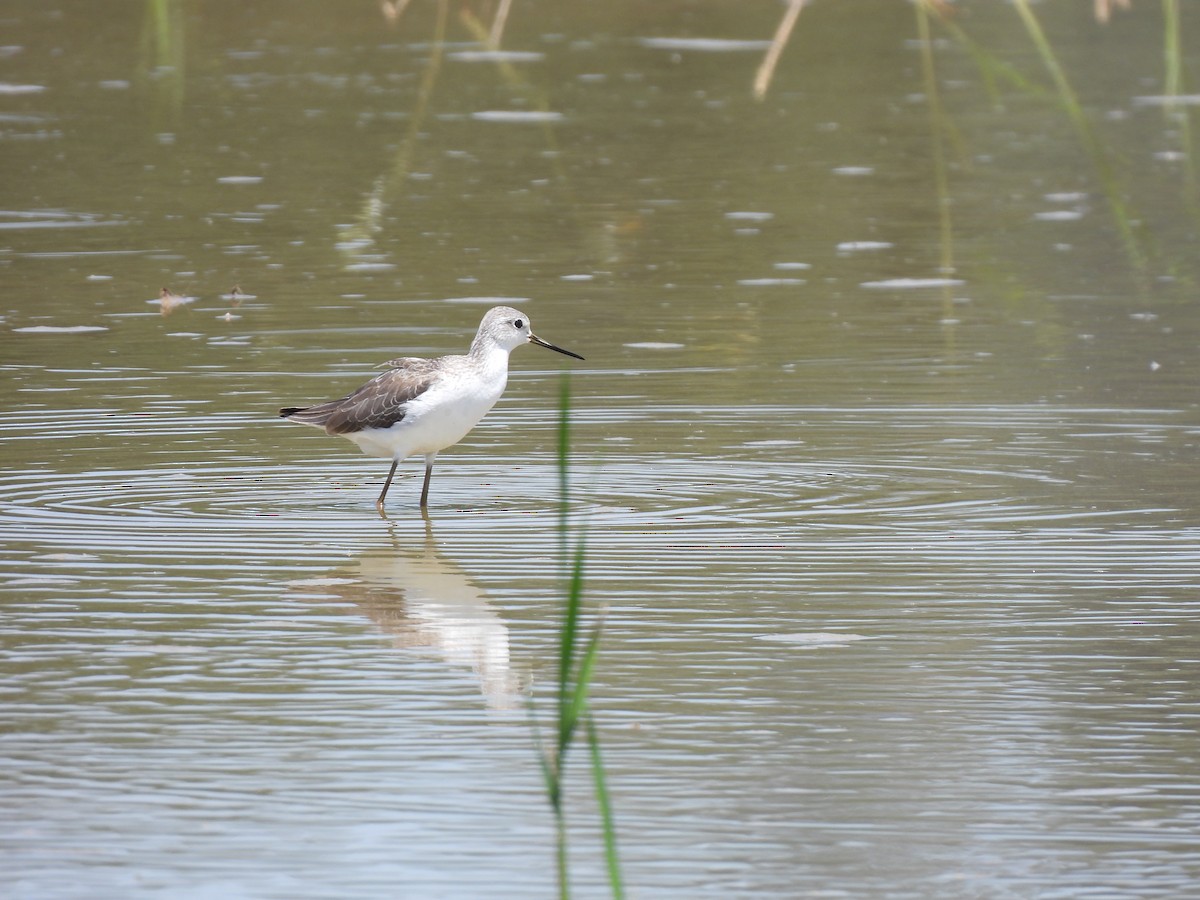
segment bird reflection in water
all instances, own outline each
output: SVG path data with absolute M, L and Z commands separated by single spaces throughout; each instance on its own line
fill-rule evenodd
M 508 627 L 488 601 L 486 594 L 455 564 L 439 554 L 427 518 L 424 547 L 416 552 L 393 533 L 394 546 L 365 553 L 348 573 L 356 577 L 331 579 L 324 583 L 339 596 L 356 604 L 402 650 L 430 650 L 451 665 L 472 670 L 490 709 L 512 709 L 520 706 L 519 683 L 511 663 Z

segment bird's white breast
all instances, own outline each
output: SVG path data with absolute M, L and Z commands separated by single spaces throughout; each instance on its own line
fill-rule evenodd
M 472 430 L 502 395 L 506 385 L 508 353 L 501 351 L 481 358 L 459 357 L 447 358 L 438 378 L 426 391 L 406 404 L 404 420 L 386 429 L 373 428 L 346 435 L 366 453 L 387 458 L 401 459 L 410 456 L 436 453 L 458 442 Z

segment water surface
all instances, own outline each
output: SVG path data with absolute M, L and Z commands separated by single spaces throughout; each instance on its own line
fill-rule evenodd
M 1196 597 L 1200 588 L 1194 167 L 1189 152 L 1195 104 L 1173 99 L 1158 10 L 1140 7 L 1100 27 L 1084 3 L 1037 7 L 1101 150 L 1081 140 L 1011 7 L 967 2 L 957 22 L 1001 67 L 980 70 L 969 47 L 935 22 L 930 83 L 911 5 L 865 1 L 807 7 L 761 103 L 751 86 L 781 9 L 701 2 L 682 7 L 515 5 L 499 52 L 481 44 L 469 10 L 416 3 L 393 23 L 378 8 L 172 3 L 105 10 L 66 1 L 12 4 L 0 57 L 2 347 L 0 613 L 5 897 L 551 897 L 553 838 L 525 698 L 547 714 L 562 593 L 554 430 L 560 371 L 572 370 L 572 521 L 587 535 L 587 602 L 609 608 L 595 694 L 630 892 L 642 897 L 1180 897 L 1200 878 Z M 387 522 L 373 508 L 387 463 L 275 417 L 276 408 L 344 394 L 390 357 L 461 352 L 490 304 L 526 309 L 540 335 L 588 357 L 578 365 L 533 348 L 515 351 L 507 395 L 473 435 L 438 460 L 428 521 L 417 513 L 419 461 L 392 488 Z M 568 799 L 580 896 L 604 895 L 598 832 L 581 756 Z M 1182 67 L 1195 77 L 1196 22 L 1183 21 Z M 161 287 L 191 300 L 162 313 Z

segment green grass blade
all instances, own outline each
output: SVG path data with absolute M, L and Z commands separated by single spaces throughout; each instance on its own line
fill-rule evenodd
M 591 759 L 591 769 L 602 820 L 607 868 L 613 896 L 619 900 L 624 898 L 617 854 L 615 828 L 595 728 L 587 708 L 588 691 L 595 668 L 605 615 L 603 609 L 580 649 L 585 554 L 585 542 L 582 537 L 570 548 L 568 483 L 570 398 L 568 381 L 565 374 L 561 382 L 558 431 L 557 459 L 561 500 L 558 528 L 563 559 L 568 567 L 564 608 L 560 628 L 560 641 L 557 680 L 557 740 L 553 750 L 546 747 L 539 732 L 531 704 L 530 712 L 544 781 L 554 813 L 556 841 L 556 865 L 560 900 L 568 900 L 570 894 L 568 856 L 568 843 L 563 786 L 566 755 L 581 722 L 585 724 Z
M 561 628 L 557 689 L 559 744 L 560 752 L 564 744 L 563 736 L 570 730 L 564 716 L 571 704 L 571 673 L 573 669 L 581 601 L 582 566 L 578 549 L 569 574 L 566 601 Z M 560 381 L 557 462 L 559 481 L 560 504 L 558 530 L 563 559 L 567 558 L 568 535 L 569 447 L 570 388 L 568 375 L 564 373 Z
M 592 630 L 580 659 L 579 667 L 575 679 L 572 701 L 572 706 L 569 712 L 571 720 L 576 724 L 586 716 L 587 699 L 598 653 L 600 639 L 603 629 L 603 611 L 600 619 Z
M 571 402 L 569 372 L 564 371 L 560 381 L 559 404 L 559 414 L 557 434 L 557 468 L 559 480 L 559 533 L 564 545 L 567 535 L 567 517 L 569 505 L 569 485 L 568 472 L 569 468 L 570 414 Z
M 562 627 L 559 676 L 559 735 L 558 746 L 560 755 L 566 751 L 578 722 L 578 699 L 580 686 L 575 676 L 575 659 L 578 640 L 580 614 L 582 606 L 582 591 L 584 556 L 582 541 L 576 546 L 572 562 Z
M 547 748 L 537 718 L 532 693 L 527 698 L 527 710 L 540 768 L 544 781 L 548 799 L 552 807 L 557 813 L 561 807 L 561 770 Z
M 587 741 L 590 749 L 591 765 L 595 795 L 602 822 L 606 864 L 612 895 L 616 900 L 623 900 L 625 894 L 620 870 L 615 825 L 605 772 L 601 756 L 598 736 L 593 719 L 589 714 L 585 721 Z

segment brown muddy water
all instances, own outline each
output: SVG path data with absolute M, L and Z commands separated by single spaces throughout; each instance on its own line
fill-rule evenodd
M 1045 2 L 1033 8 L 1074 94 L 1058 91 L 1014 5 L 965 1 L 949 27 L 886 0 L 814 3 L 803 11 L 762 101 L 751 87 L 784 7 L 774 3 L 513 4 L 499 53 L 480 44 L 494 7 L 420 1 L 391 22 L 377 3 L 160 2 L 111 4 L 18 0 L 0 9 L 0 553 L 0 866 L 3 898 L 528 898 L 554 895 L 553 833 L 525 701 L 548 708 L 562 595 L 555 433 L 560 372 L 572 372 L 572 522 L 587 537 L 587 605 L 609 610 L 594 694 L 631 896 L 673 898 L 1184 897 L 1200 879 L 1200 321 L 1195 144 L 1200 20 L 1186 3 L 1178 27 L 1150 2 L 1098 25 L 1088 3 Z M 340 396 L 393 356 L 463 352 L 485 308 L 501 301 L 527 310 L 538 334 L 587 357 L 578 365 L 532 347 L 514 352 L 507 395 L 477 430 L 438 460 L 427 521 L 417 511 L 420 461 L 407 462 L 382 521 L 373 506 L 388 463 L 275 417 L 276 408 Z M 582 754 L 567 795 L 578 896 L 605 896 L 598 830 Z M 162 313 L 163 285 L 192 300 Z

